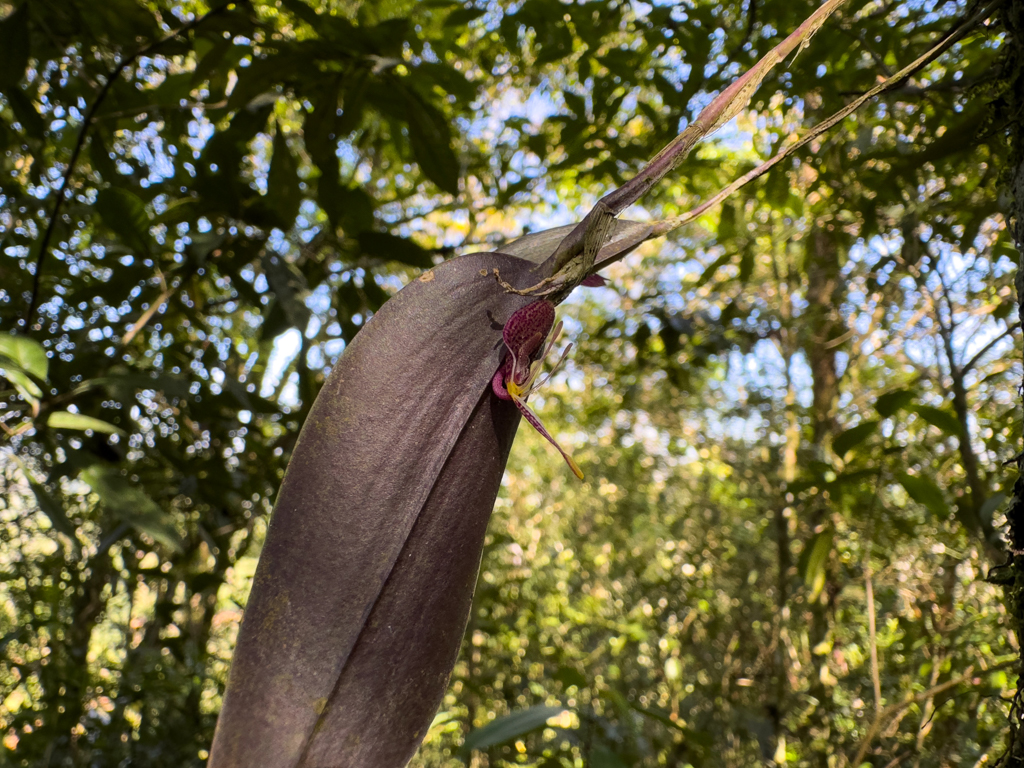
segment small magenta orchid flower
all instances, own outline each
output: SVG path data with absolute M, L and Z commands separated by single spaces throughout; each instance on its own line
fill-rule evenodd
M 544 299 L 527 305 L 513 314 L 505 325 L 503 331 L 503 340 L 508 352 L 507 357 L 492 379 L 492 390 L 497 397 L 503 400 L 511 400 L 530 424 L 559 451 L 575 475 L 582 481 L 584 474 L 572 457 L 558 444 L 526 402 L 528 397 L 546 383 L 561 365 L 571 348 L 571 342 L 565 349 L 557 362 L 548 373 L 538 379 L 544 362 L 559 337 L 562 327 L 561 320 L 554 327 L 555 311 L 554 304 Z M 536 355 L 545 338 L 551 336 L 540 355 Z

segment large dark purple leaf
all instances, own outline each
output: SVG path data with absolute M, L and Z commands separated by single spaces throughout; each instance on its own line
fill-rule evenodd
M 515 407 L 492 396 L 488 385 L 502 358 L 501 329 L 511 314 L 531 300 L 501 290 L 490 271 L 497 266 L 504 280 L 524 287 L 537 281 L 534 263 L 499 254 L 478 254 L 453 260 L 425 273 L 383 306 L 346 350 L 313 406 L 300 435 L 276 505 L 240 633 L 210 761 L 210 766 L 402 766 L 413 755 L 443 695 L 468 615 L 485 530 L 518 421 Z
M 403 766 L 415 752 L 444 694 L 467 622 L 486 528 L 519 418 L 516 406 L 493 395 L 489 384 L 503 357 L 502 328 L 512 314 L 534 299 L 503 291 L 493 276 L 496 267 L 506 282 L 524 289 L 541 281 L 544 262 L 572 227 L 529 235 L 502 249 L 512 254 L 472 254 L 429 270 L 387 302 L 348 346 L 314 404 L 299 437 L 277 501 L 240 632 L 209 764 L 211 768 L 327 766 L 386 768 Z M 594 268 L 623 257 L 648 235 L 648 225 L 618 221 Z

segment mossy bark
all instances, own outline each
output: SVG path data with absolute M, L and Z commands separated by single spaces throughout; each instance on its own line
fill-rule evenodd
M 1002 20 L 1007 36 L 1001 86 L 994 107 L 1007 121 L 1011 155 L 1008 183 L 1012 194 L 1007 212 L 1008 226 L 1020 257 L 1016 280 L 1019 318 L 1024 324 L 1024 0 L 1010 0 L 1002 11 Z M 989 576 L 990 580 L 1003 584 L 1006 591 L 1006 603 L 1019 644 L 1024 623 L 1024 463 L 1020 455 L 1017 459 L 1018 473 L 1012 501 L 1008 512 L 1008 533 L 1011 558 L 1005 566 L 993 569 Z M 1004 766 L 1024 766 L 1024 730 L 1020 727 L 1024 712 L 1024 674 L 1018 680 L 1018 686 L 1009 715 L 1011 734 Z M 1024 673 L 1024 658 L 1022 654 L 1019 673 Z M 1020 391 L 1024 397 L 1024 381 Z

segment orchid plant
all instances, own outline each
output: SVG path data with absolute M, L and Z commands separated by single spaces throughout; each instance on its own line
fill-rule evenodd
M 827 0 L 796 30 L 712 101 L 691 124 L 628 183 L 603 198 L 578 225 L 526 236 L 494 253 L 471 254 L 441 264 L 408 285 L 378 311 L 346 349 L 314 403 L 301 432 L 279 494 L 240 630 L 208 768 L 292 768 L 330 765 L 400 768 L 413 756 L 442 699 L 466 627 L 487 526 L 520 415 L 558 449 L 578 478 L 582 470 L 545 428 L 526 402 L 554 373 L 542 374 L 543 361 L 558 341 L 555 307 L 578 286 L 603 284 L 595 272 L 641 244 L 691 221 L 737 188 L 760 175 L 864 103 L 949 47 L 996 5 L 993 0 L 916 61 L 860 97 L 697 208 L 665 222 L 639 223 L 616 218 L 680 163 L 694 145 L 741 111 L 770 69 L 800 48 L 845 0 Z

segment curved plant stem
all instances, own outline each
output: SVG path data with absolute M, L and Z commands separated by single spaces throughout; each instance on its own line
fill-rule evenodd
M 739 189 L 764 174 L 774 166 L 833 127 L 862 106 L 865 102 L 882 93 L 900 86 L 907 78 L 926 65 L 967 34 L 979 23 L 989 16 L 1004 0 L 993 0 L 967 19 L 925 53 L 901 70 L 869 90 L 840 110 L 811 128 L 807 134 L 760 165 L 737 179 L 697 207 L 675 217 L 655 223 L 649 238 L 661 236 L 696 219 L 709 209 L 722 202 Z
M 594 208 L 560 244 L 549 260 L 557 272 L 585 252 L 585 243 L 593 238 L 587 236 L 594 228 L 602 226 L 602 219 L 616 216 L 643 196 L 658 182 L 678 166 L 698 142 L 724 125 L 748 105 L 750 99 L 762 81 L 773 68 L 791 54 L 808 44 L 813 35 L 835 11 L 848 0 L 828 0 L 817 9 L 793 32 L 761 58 L 754 66 L 726 88 L 703 109 L 694 121 L 667 145 L 628 182 L 602 198 Z

